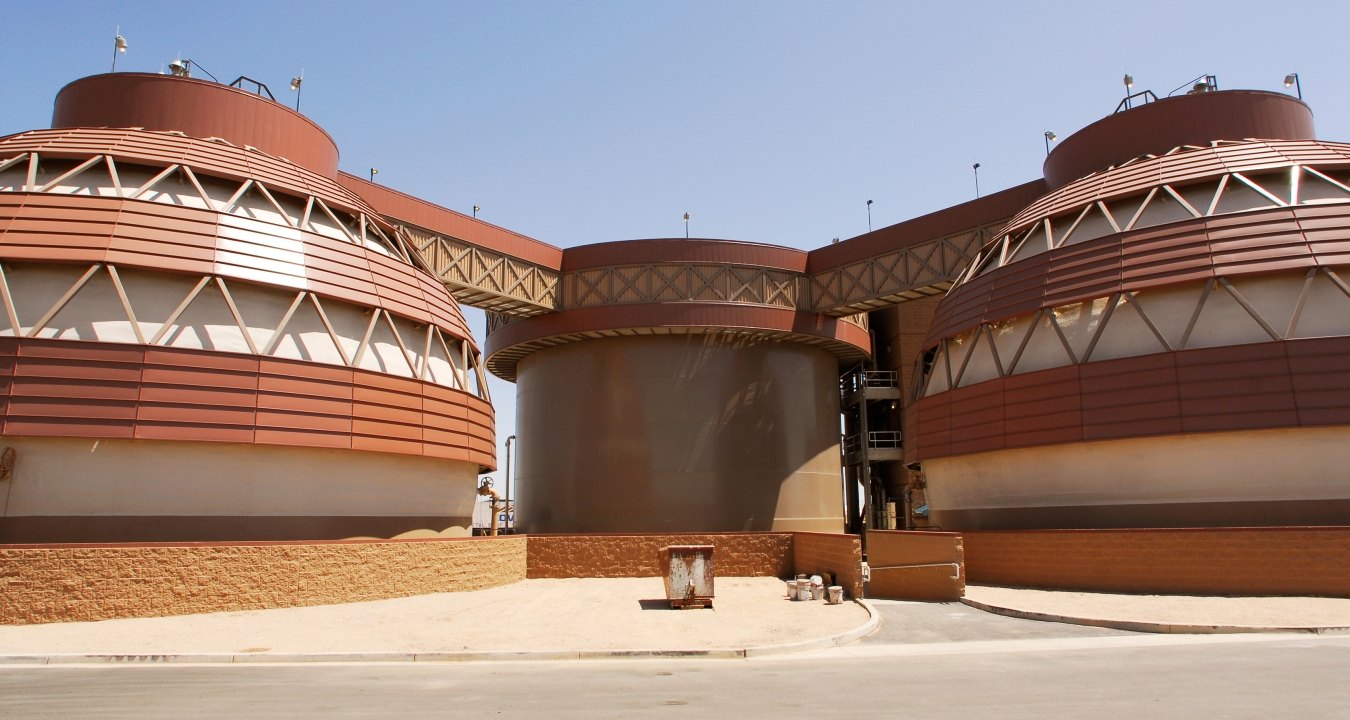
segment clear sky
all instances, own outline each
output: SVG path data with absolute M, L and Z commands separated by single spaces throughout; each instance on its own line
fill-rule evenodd
M 226 83 L 242 74 L 268 84 L 281 102 L 294 102 L 287 80 L 304 70 L 301 110 L 327 129 L 341 148 L 343 169 L 359 175 L 378 167 L 380 182 L 467 214 L 476 203 L 481 218 L 561 247 L 624 239 L 683 236 L 682 213 L 690 212 L 692 236 L 756 241 L 808 249 L 867 231 L 867 199 L 877 228 L 973 198 L 975 161 L 983 194 L 1039 177 L 1046 129 L 1065 136 L 1114 110 L 1124 93 L 1122 75 L 1162 96 L 1203 74 L 1217 75 L 1220 87 L 1284 91 L 1283 77 L 1297 71 L 1322 139 L 1350 141 L 1350 74 L 1346 70 L 1350 2 L 1000 2 L 598 1 L 168 2 L 0 0 L 6 32 L 0 47 L 0 135 L 49 126 L 53 95 L 69 80 L 110 70 L 115 29 L 130 42 L 117 70 L 157 72 L 177 56 L 191 59 Z M 514 394 L 509 383 L 495 382 L 500 440 L 514 428 Z M 483 316 L 473 311 L 470 319 L 482 344 Z

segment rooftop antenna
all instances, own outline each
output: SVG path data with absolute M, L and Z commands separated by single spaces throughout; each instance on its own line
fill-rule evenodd
M 219 80 L 211 73 L 197 62 L 191 59 L 181 59 L 180 55 L 173 61 L 169 63 L 168 68 L 171 74 L 178 77 L 190 78 L 194 67 L 203 72 L 214 81 L 219 83 Z
M 115 29 L 114 50 L 112 57 L 112 67 L 111 71 L 115 72 L 118 55 L 127 51 L 128 45 L 127 41 L 120 33 L 120 25 Z

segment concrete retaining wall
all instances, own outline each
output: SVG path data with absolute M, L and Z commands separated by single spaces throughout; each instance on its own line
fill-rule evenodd
M 1312 595 L 1350 597 L 1350 527 L 1273 527 L 1263 528 L 978 531 L 963 532 L 968 579 L 971 583 L 1105 592 L 1258 595 Z
M 659 550 L 670 545 L 712 545 L 716 576 L 737 577 L 771 576 L 786 577 L 792 574 L 793 533 L 710 533 L 706 534 L 624 534 L 534 535 L 529 537 L 527 577 L 531 578 L 648 577 L 660 575 Z
M 847 596 L 857 598 L 864 596 L 861 570 L 862 554 L 860 538 L 856 535 L 799 532 L 793 534 L 792 566 L 794 574 L 804 573 L 809 575 L 828 573 L 833 574 L 835 584 L 842 586 Z
M 873 531 L 868 532 L 868 559 L 871 575 L 868 591 L 870 597 L 930 601 L 955 601 L 964 596 L 965 583 L 963 538 L 960 533 L 909 531 Z
M 474 590 L 517 582 L 525 577 L 527 540 L 523 537 L 418 540 L 244 543 L 0 546 L 0 624 L 81 621 L 302 606 L 374 600 L 439 592 Z

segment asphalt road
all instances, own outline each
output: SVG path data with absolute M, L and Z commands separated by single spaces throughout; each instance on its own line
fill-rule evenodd
M 0 718 L 348 718 L 437 716 L 527 718 L 801 718 L 805 717 L 1076 718 L 1350 718 L 1350 635 L 1249 635 L 1245 636 L 1110 636 L 970 641 L 909 645 L 873 644 L 800 655 L 742 660 L 614 660 L 514 663 L 216 666 L 159 665 L 0 667 Z

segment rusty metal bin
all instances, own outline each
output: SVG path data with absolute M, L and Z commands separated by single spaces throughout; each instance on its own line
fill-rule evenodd
M 666 596 L 673 608 L 696 608 L 711 607 L 714 593 L 713 545 L 673 545 L 660 549 L 660 566 L 665 586 Z

